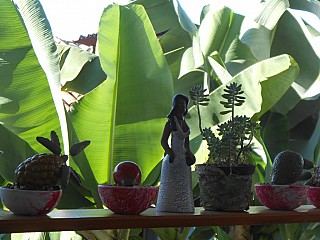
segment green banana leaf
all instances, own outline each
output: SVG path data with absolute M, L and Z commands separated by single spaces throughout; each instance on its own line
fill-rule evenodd
M 16 168 L 22 161 L 35 154 L 37 152 L 31 148 L 27 143 L 16 135 L 11 132 L 2 125 L 0 125 L 0 148 L 3 153 L 4 154 L 0 154 L 0 175 L 8 181 L 11 182 L 15 182 L 14 172 Z
M 320 92 L 316 89 L 319 85 L 319 69 L 320 59 L 314 44 L 314 38 L 320 34 L 318 28 L 320 21 L 315 15 L 319 15 L 319 5 L 308 1 L 290 1 L 291 5 L 289 9 L 289 2 L 285 1 L 281 1 L 273 0 L 264 5 L 259 15 L 255 20 L 257 22 L 255 28 L 250 21 L 244 21 L 242 29 L 241 41 L 250 47 L 257 58 L 261 60 L 282 54 L 289 54 L 296 60 L 300 68 L 300 73 L 295 82 L 281 100 L 273 109 L 283 114 L 287 113 L 296 106 L 298 102 L 310 95 L 308 92 L 313 92 L 313 96 Z M 291 8 L 296 8 L 300 10 L 298 13 Z M 303 18 L 307 14 L 310 18 Z M 276 29 L 272 27 L 276 25 Z M 300 114 L 295 115 L 300 117 Z
M 240 31 L 244 16 L 234 13 L 231 9 L 226 7 L 219 8 L 209 5 L 203 9 L 203 18 L 199 27 L 199 29 L 195 34 L 190 29 L 190 34 L 194 34 L 193 40 L 193 46 L 184 52 L 181 62 L 181 68 L 179 77 L 186 75 L 196 70 L 196 69 L 205 71 L 209 75 L 211 80 L 208 81 L 209 91 L 213 91 L 212 84 L 220 86 L 219 74 L 221 71 L 210 64 L 210 59 L 214 55 L 221 59 L 223 64 L 228 70 L 230 74 L 235 75 L 251 65 L 257 62 L 257 61 L 250 48 L 239 40 Z M 183 19 L 183 15 L 179 18 Z M 187 18 L 184 22 L 188 22 Z
M 17 0 L 15 3 L 20 13 L 29 36 L 34 50 L 36 54 L 40 64 L 46 75 L 49 85 L 54 104 L 57 112 L 63 139 L 64 150 L 65 154 L 69 154 L 69 144 L 67 130 L 67 125 L 64 106 L 60 93 L 60 79 L 59 62 L 57 48 L 55 44 L 51 30 L 50 24 L 46 18 L 45 13 L 42 6 L 38 0 L 31 0 L 27 1 L 23 0 Z
M 62 140 L 60 127 L 65 126 L 61 129 L 67 129 L 65 113 L 60 92 L 60 79 L 57 49 L 52 37 L 49 24 L 46 19 L 40 3 L 36 1 L 22 2 L 17 2 L 18 6 L 22 13 L 21 18 L 11 1 L 3 0 L 2 4 L 0 20 L 3 34 L 0 39 L 1 53 L 0 70 L 1 74 L 0 78 L 1 92 L 1 104 L 0 121 L 4 123 L 1 127 L 2 136 L 0 148 L 6 151 L 1 158 L 1 165 L 5 167 L 1 169 L 1 175 L 9 181 L 14 181 L 13 173 L 18 163 L 38 152 L 49 152 L 45 148 L 36 141 L 36 136 L 41 136 L 48 137 L 51 130 L 55 130 L 59 135 L 65 146 L 64 154 L 68 154 L 68 131 L 63 131 L 63 135 L 67 137 Z M 65 190 L 61 204 L 65 206 L 65 200 L 67 195 L 79 197 L 74 203 L 72 207 L 93 205 L 71 186 Z M 21 47 L 16 46 L 17 43 L 21 44 Z M 71 190 L 74 194 L 67 194 Z M 39 21 L 42 24 L 34 24 Z M 32 40 L 30 42 L 29 35 Z M 73 204 L 66 204 L 69 206 Z
M 264 113 L 274 106 L 292 84 L 298 74 L 299 69 L 294 59 L 287 55 L 282 55 L 277 57 L 271 58 L 257 63 L 246 69 L 235 76 L 230 80 L 242 84 L 245 93 L 246 101 L 243 105 L 236 110 L 236 114 L 241 115 L 246 115 L 253 118 L 254 120 L 258 120 Z M 224 85 L 222 85 L 209 95 L 210 101 L 208 106 L 200 106 L 200 108 L 203 125 L 202 127 L 210 127 L 216 125 L 229 119 L 229 115 L 222 115 L 219 113 L 223 110 L 223 106 L 219 102 L 224 99 L 222 97 Z M 200 129 L 198 132 L 198 120 L 196 108 L 192 107 L 189 112 L 188 122 L 191 128 L 194 129 L 191 134 L 191 139 L 197 136 L 200 132 Z
M 275 33 L 271 51 L 272 56 L 278 55 L 284 53 L 290 54 L 297 62 L 300 68 L 300 74 L 292 87 L 279 103 L 275 106 L 275 110 L 284 114 L 291 110 L 300 100 L 305 98 L 306 92 L 312 87 L 314 83 L 320 81 L 320 62 L 319 51 L 318 54 L 312 42 L 312 38 L 306 26 L 297 12 L 289 9 L 281 18 L 278 23 L 277 29 Z M 318 89 L 316 93 L 320 93 Z
M 163 153 L 160 143 L 161 133 L 169 111 L 173 94 L 173 85 L 170 71 L 160 45 L 154 32 L 152 26 L 144 9 L 141 5 L 122 6 L 116 5 L 109 5 L 102 14 L 99 27 L 99 54 L 102 68 L 108 76 L 107 80 L 82 98 L 73 108 L 70 113 L 70 118 L 73 124 L 75 133 L 79 139 L 87 138 L 92 140 L 92 145 L 85 150 L 92 170 L 98 183 L 112 182 L 112 173 L 115 165 L 122 161 L 129 160 L 136 162 L 141 167 L 144 180 L 152 169 L 161 160 Z M 81 168 L 83 173 L 89 170 Z
M 313 13 L 319 17 L 320 16 L 319 11 L 320 13 L 320 6 L 319 1 L 306 1 L 294 0 L 290 0 L 290 6 L 292 9 L 296 9 L 306 11 L 312 13 Z
M 264 126 L 261 134 L 265 144 L 267 146 L 269 154 L 271 159 L 274 159 L 275 156 L 284 149 L 289 149 L 290 130 L 289 126 L 288 119 L 287 117 L 279 113 L 271 111 L 265 116 L 263 116 L 263 123 L 262 125 Z
M 42 146 L 36 142 L 35 136 L 45 136 L 50 133 L 47 131 L 54 130 L 61 136 L 61 132 L 60 127 L 66 130 L 66 124 L 64 108 L 60 94 L 60 80 L 58 62 L 58 57 L 49 24 L 45 18 L 43 10 L 39 2 L 35 1 L 17 1 L 16 3 L 20 10 L 22 15 L 18 13 L 13 3 L 8 0 L 1 0 L 0 19 L 1 30 L 0 41 L 0 50 L 1 54 L 0 63 L 0 120 L 5 127 L 27 142 L 34 149 L 38 152 L 45 150 Z M 68 141 L 63 141 L 64 145 L 68 153 Z M 68 139 L 64 133 L 64 139 Z
M 179 78 L 180 69 L 183 54 L 192 46 L 192 40 L 187 32 L 182 29 L 182 27 L 178 27 L 170 30 L 159 39 L 161 45 L 168 63 L 172 77 L 174 86 L 174 93 L 181 93 L 188 96 L 188 92 L 191 87 L 202 83 L 203 75 L 203 71 L 193 71 Z
M 243 43 L 250 47 L 254 55 L 259 61 L 264 60 L 270 57 L 270 51 L 272 43 L 273 34 L 273 30 L 277 23 L 279 19 L 283 14 L 289 6 L 288 1 L 278 0 L 273 0 L 266 2 L 261 2 L 260 5 L 261 6 L 257 11 L 255 19 L 251 16 L 245 18 L 241 26 L 240 39 Z
M 200 47 L 202 52 L 205 57 L 207 57 L 216 51 L 219 53 L 222 59 L 225 59 L 225 55 L 233 41 L 239 34 L 240 27 L 243 20 L 243 16 L 235 13 L 229 8 L 225 7 L 218 9 L 212 6 L 212 8 L 206 14 L 200 25 L 199 30 Z
M 172 1 L 168 0 L 137 0 L 132 2 L 132 4 L 142 4 L 145 9 L 156 33 L 162 33 L 176 27 L 179 27 L 179 24 L 177 16 L 174 11 Z
M 63 85 L 62 89 L 65 91 L 70 91 L 79 93 L 84 95 L 92 90 L 104 81 L 107 77 L 101 67 L 99 57 L 93 54 L 78 47 L 74 46 L 67 45 L 62 43 L 57 43 L 57 45 L 60 57 L 61 79 L 61 85 Z
M 179 21 L 180 25 L 184 30 L 190 34 L 190 36 L 196 37 L 198 34 L 198 30 L 194 23 L 191 20 L 187 14 L 181 6 L 178 0 L 173 0 L 174 9 Z
M 290 5 L 288 0 L 273 0 L 262 3 L 262 7 L 259 13 L 255 18 L 255 21 L 270 30 L 272 30 L 276 25 L 279 19 Z

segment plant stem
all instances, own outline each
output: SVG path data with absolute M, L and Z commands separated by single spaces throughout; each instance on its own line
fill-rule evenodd
M 201 120 L 200 109 L 198 99 L 197 100 L 197 110 L 199 122 L 199 127 L 201 135 L 203 134 L 202 125 L 201 127 L 202 123 L 201 125 Z

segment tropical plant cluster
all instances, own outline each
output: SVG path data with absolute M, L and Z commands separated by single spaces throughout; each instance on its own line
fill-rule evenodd
M 0 0 L 0 149 L 4 152 L 0 156 L 0 172 L 2 186 L 14 181 L 14 169 L 25 159 L 46 150 L 36 142 L 35 136 L 44 136 L 53 129 L 61 140 L 63 151 L 68 156 L 69 145 L 83 139 L 91 139 L 90 147 L 76 156 L 71 156 L 67 163 L 80 174 L 82 185 L 71 183 L 64 191 L 58 208 L 103 208 L 97 189 L 98 184 L 112 183 L 112 171 L 119 162 L 130 160 L 136 162 L 140 166 L 144 176 L 143 184 L 156 185 L 159 181 L 163 152 L 159 143 L 166 115 L 171 107 L 171 98 L 176 93 L 186 94 L 193 85 L 202 85 L 207 91 L 208 106 L 199 105 L 203 128 L 212 128 L 221 124 L 221 130 L 226 126 L 229 114 L 223 114 L 225 107 L 224 88 L 232 82 L 242 86 L 246 101 L 236 108 L 246 118 L 238 119 L 247 123 L 247 119 L 260 123 L 261 128 L 256 131 L 252 140 L 259 149 L 253 148 L 248 151 L 248 160 L 257 166 L 253 182 L 269 182 L 273 156 L 285 149 L 295 150 L 317 165 L 320 156 L 319 137 L 319 78 L 320 60 L 319 45 L 320 7 L 318 1 L 300 0 L 274 0 L 251 2 L 247 9 L 257 9 L 254 15 L 237 12 L 235 6 L 226 6 L 214 0 L 202 10 L 199 23 L 195 24 L 189 18 L 177 0 L 135 1 L 127 5 L 112 4 L 107 6 L 100 17 L 96 55 L 74 46 L 55 43 L 49 22 L 39 0 Z M 318 234 L 318 224 L 303 225 L 275 225 L 250 227 L 254 240 L 269 234 L 270 238 L 311 239 Z M 199 239 L 204 236 L 217 236 L 221 239 L 227 239 L 228 234 L 218 227 L 203 228 L 174 229 L 153 229 L 163 240 L 179 236 L 191 239 Z M 202 140 L 203 136 L 197 130 L 199 125 L 197 106 L 191 106 L 186 119 L 191 129 L 190 144 L 199 162 L 205 161 L 208 151 Z M 71 93 L 82 97 L 66 108 L 61 93 Z M 194 181 L 194 196 L 198 195 L 197 179 L 195 174 Z M 131 237 L 139 237 L 141 230 L 131 230 Z M 85 232 L 78 233 L 86 237 L 98 232 Z M 113 230 L 112 235 L 121 235 L 121 231 Z

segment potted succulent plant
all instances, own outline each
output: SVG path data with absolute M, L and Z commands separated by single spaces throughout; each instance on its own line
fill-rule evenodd
M 208 95 L 205 94 L 205 90 L 199 85 L 193 87 L 189 92 L 190 98 L 196 106 L 198 111 L 199 126 L 202 137 L 206 140 L 209 152 L 208 159 L 205 164 L 196 164 L 196 171 L 199 176 L 200 195 L 202 206 L 207 210 L 220 210 L 239 211 L 248 209 L 252 196 L 252 175 L 255 169 L 255 165 L 248 163 L 248 154 L 251 149 L 254 134 L 259 125 L 246 116 L 240 116 L 235 114 L 235 108 L 242 105 L 245 101 L 244 93 L 241 89 L 242 86 L 234 82 L 226 86 L 222 97 L 226 100 L 220 102 L 226 109 L 219 114 L 232 114 L 229 120 L 218 125 L 215 133 L 211 128 L 206 128 L 202 129 L 201 122 L 200 105 L 209 105 Z
M 0 196 L 4 205 L 15 214 L 22 215 L 45 215 L 54 209 L 60 201 L 62 194 L 62 189 L 67 187 L 70 176 L 76 183 L 81 184 L 79 175 L 70 167 L 65 164 L 68 159 L 68 155 L 62 155 L 61 152 L 60 143 L 56 132 L 51 131 L 51 140 L 43 137 L 36 137 L 37 141 L 43 145 L 53 153 L 43 153 L 34 155 L 21 162 L 17 167 L 14 173 L 15 175 L 15 183 L 0 188 Z M 70 149 L 70 155 L 74 156 L 81 152 L 86 147 L 91 143 L 87 140 L 72 145 Z

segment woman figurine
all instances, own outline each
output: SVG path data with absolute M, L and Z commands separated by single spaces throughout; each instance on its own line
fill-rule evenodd
M 165 152 L 165 156 L 163 159 L 162 165 L 160 187 L 156 207 L 157 211 L 184 213 L 190 213 L 194 212 L 194 205 L 192 189 L 192 182 L 191 165 L 195 163 L 195 157 L 192 153 L 189 146 L 189 139 L 190 129 L 185 120 L 184 117 L 187 113 L 187 106 L 189 101 L 187 97 L 178 93 L 173 99 L 172 108 L 168 116 L 168 120 L 164 128 L 161 140 L 161 144 Z M 171 147 L 169 146 L 168 141 L 170 134 L 171 136 Z

